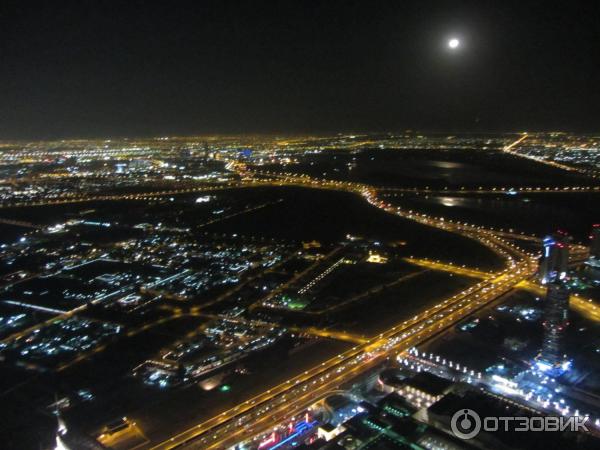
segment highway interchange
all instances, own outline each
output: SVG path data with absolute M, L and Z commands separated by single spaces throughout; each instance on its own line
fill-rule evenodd
M 478 226 L 446 220 L 403 210 L 379 199 L 375 189 L 355 183 L 327 182 L 306 177 L 287 175 L 270 179 L 278 184 L 302 185 L 330 189 L 340 189 L 360 194 L 369 203 L 389 213 L 474 239 L 504 257 L 507 262 L 507 268 L 446 300 L 333 358 L 252 398 L 153 447 L 152 450 L 180 448 L 190 449 L 199 448 L 219 449 L 226 448 L 265 431 L 306 408 L 339 387 L 379 364 L 389 357 L 421 343 L 460 321 L 477 310 L 498 299 L 535 273 L 537 262 L 534 257 L 493 232 Z
M 514 244 L 509 239 L 534 240 L 538 238 L 514 233 L 488 229 L 475 225 L 427 215 L 394 206 L 379 195 L 385 192 L 448 193 L 475 194 L 524 192 L 531 193 L 596 192 L 600 187 L 572 186 L 549 188 L 532 187 L 441 190 L 408 188 L 400 189 L 385 188 L 380 189 L 361 183 L 317 179 L 302 175 L 249 171 L 244 165 L 232 164 L 232 168 L 239 174 L 240 181 L 217 184 L 202 184 L 198 186 L 131 194 L 69 196 L 44 201 L 0 204 L 0 208 L 51 205 L 76 202 L 156 199 L 167 196 L 226 189 L 267 186 L 295 186 L 348 192 L 359 195 L 374 207 L 403 218 L 470 238 L 491 249 L 506 260 L 506 268 L 495 274 L 457 268 L 454 272 L 482 279 L 478 283 L 372 338 L 361 340 L 358 345 L 238 405 L 171 437 L 165 441 L 145 448 L 154 450 L 207 448 L 222 450 L 259 434 L 303 410 L 345 384 L 397 354 L 421 343 L 459 322 L 477 310 L 499 299 L 516 287 L 526 285 L 537 269 L 537 259 Z M 77 308 L 68 314 L 78 313 Z M 532 291 L 537 287 L 529 285 Z

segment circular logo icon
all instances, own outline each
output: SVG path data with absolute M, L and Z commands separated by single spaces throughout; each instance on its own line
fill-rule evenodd
M 454 413 L 451 420 L 451 428 L 453 433 L 459 438 L 467 440 L 475 437 L 481 431 L 481 420 L 479 415 L 474 411 L 470 409 L 461 409 Z

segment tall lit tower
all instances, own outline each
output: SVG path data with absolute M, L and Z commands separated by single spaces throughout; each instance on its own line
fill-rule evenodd
M 568 264 L 568 251 L 569 237 L 564 233 L 558 233 L 554 235 L 543 238 L 543 253 L 540 261 L 539 270 L 539 277 L 542 284 L 562 280 L 566 277 Z
M 564 334 L 569 324 L 568 319 L 569 301 L 570 293 L 568 287 L 561 281 L 548 283 L 547 293 L 545 302 L 543 328 L 544 328 L 544 336 L 541 350 L 536 362 L 539 369 L 543 371 L 550 371 L 555 373 L 559 373 L 567 369 L 569 363 L 564 350 Z
M 591 239 L 590 246 L 590 257 L 595 259 L 600 260 L 600 224 L 594 224 L 592 228 L 590 239 Z
M 597 283 L 600 282 L 600 224 L 593 225 L 590 237 L 590 248 L 589 257 L 585 264 L 586 264 L 586 274 L 593 280 Z
M 541 352 L 536 359 L 536 365 L 540 370 L 558 374 L 568 368 L 569 363 L 564 351 L 564 336 L 568 323 L 569 300 L 570 294 L 568 287 L 565 283 L 567 274 L 569 252 L 568 248 L 569 238 L 564 232 L 543 239 L 543 254 L 540 262 L 539 275 L 541 282 L 547 286 L 546 298 L 544 304 L 544 319 L 543 324 L 544 334 Z

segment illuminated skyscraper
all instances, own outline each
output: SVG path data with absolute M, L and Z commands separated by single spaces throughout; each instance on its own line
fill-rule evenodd
M 594 224 L 592 230 L 590 238 L 591 239 L 590 246 L 590 257 L 595 259 L 600 260 L 600 224 Z
M 585 272 L 587 276 L 597 283 L 600 282 L 600 224 L 593 225 L 590 237 L 590 254 L 588 259 L 586 263 L 586 268 Z
M 543 241 L 543 253 L 540 261 L 539 272 L 540 281 L 545 284 L 562 280 L 566 277 L 568 265 L 569 249 L 568 251 L 569 237 L 563 233 L 558 233 L 555 235 L 545 237 Z
M 548 287 L 544 304 L 544 319 L 543 324 L 544 334 L 541 352 L 536 359 L 536 365 L 541 370 L 557 373 L 568 368 L 568 362 L 563 348 L 564 334 L 568 324 L 569 296 L 569 289 L 565 283 L 567 275 L 569 252 L 568 246 L 570 241 L 569 236 L 562 231 L 543 239 L 543 253 L 540 261 L 539 272 L 540 281 Z
M 564 351 L 564 336 L 566 328 L 569 324 L 568 320 L 569 300 L 570 295 L 568 287 L 561 281 L 556 281 L 548 284 L 547 293 L 544 308 L 544 319 L 543 323 L 544 335 L 541 351 L 537 359 L 537 364 L 538 368 L 544 371 L 561 371 L 568 368 L 568 361 Z

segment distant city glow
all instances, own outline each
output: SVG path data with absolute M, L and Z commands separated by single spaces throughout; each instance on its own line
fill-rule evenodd
M 516 165 L 524 151 L 539 159 L 542 149 L 569 148 L 574 152 L 547 155 L 564 162 L 597 147 L 597 155 L 586 159 L 585 173 L 600 162 L 600 146 L 594 138 L 559 134 L 503 135 L 341 135 L 312 138 L 231 138 L 147 140 L 80 141 L 1 147 L 0 165 L 15 168 L 6 187 L 0 186 L 0 208 L 76 205 L 69 213 L 47 222 L 34 212 L 0 218 L 0 224 L 18 228 L 0 243 L 0 254 L 7 267 L 2 276 L 5 312 L 0 315 L 0 330 L 4 335 L 0 358 L 23 367 L 38 367 L 59 373 L 81 364 L 93 365 L 103 351 L 166 327 L 178 336 L 168 343 L 150 341 L 146 357 L 131 355 L 127 387 L 114 386 L 118 395 L 133 382 L 166 397 L 194 385 L 223 397 L 224 411 L 184 430 L 166 430 L 164 446 L 193 445 L 199 448 L 234 446 L 241 449 L 282 450 L 319 438 L 329 441 L 342 432 L 353 438 L 354 426 L 386 437 L 391 416 L 403 420 L 447 396 L 455 382 L 471 394 L 489 397 L 510 416 L 525 407 L 564 414 L 586 407 L 585 399 L 571 398 L 560 377 L 572 366 L 566 355 L 589 335 L 568 325 L 569 306 L 600 322 L 596 300 L 587 296 L 583 271 L 570 272 L 569 260 L 590 270 L 600 266 L 600 229 L 593 229 L 590 246 L 571 242 L 565 231 L 542 238 L 512 229 L 512 220 L 483 225 L 470 223 L 475 203 L 521 203 L 530 198 L 569 193 L 569 200 L 582 193 L 600 192 L 600 185 L 509 184 L 483 173 L 481 184 L 441 185 L 440 175 L 465 168 L 463 152 L 506 153 Z M 421 246 L 408 235 L 389 238 L 375 228 L 349 228 L 345 240 L 330 243 L 311 233 L 272 239 L 270 229 L 315 220 L 310 213 L 328 207 L 327 221 L 338 211 L 328 203 L 293 203 L 284 188 L 351 197 L 376 213 L 462 239 L 468 239 L 490 251 L 502 266 L 468 267 L 470 249 L 459 244 L 455 260 L 447 250 L 430 260 L 419 257 Z M 377 322 L 380 314 L 366 303 L 415 276 L 423 277 L 423 285 L 439 281 L 425 278 L 427 270 L 468 277 L 475 281 L 425 307 L 394 325 L 392 317 L 382 317 L 380 334 L 371 337 L 349 327 L 337 311 L 350 305 L 363 304 L 348 323 Z M 245 386 L 228 382 L 232 373 L 254 376 L 249 369 L 269 351 L 275 372 L 281 368 L 275 355 L 292 347 L 314 353 L 302 345 L 310 339 L 340 340 L 354 345 L 273 385 L 272 380 L 257 373 L 257 398 L 245 400 L 240 393 Z M 386 166 L 399 161 L 381 157 L 379 151 L 360 156 L 370 148 L 418 150 L 435 172 L 414 173 L 410 178 L 424 183 L 383 188 L 340 176 L 352 165 L 362 168 L 367 160 Z M 514 353 L 518 363 L 498 358 L 481 373 L 450 355 L 427 353 L 420 345 L 446 331 L 463 341 L 481 342 L 493 356 L 500 346 Z M 105 399 L 93 380 L 69 396 L 33 405 L 51 411 Z M 97 440 L 103 444 L 153 431 L 124 419 L 105 423 Z M 534 336 L 513 336 L 490 344 L 481 339 L 486 330 L 516 323 L 540 323 Z M 438 40 L 438 51 L 459 63 L 465 46 L 471 52 L 471 43 L 445 36 Z M 290 326 L 280 320 L 283 314 L 333 318 L 334 328 L 316 322 Z M 395 357 L 400 364 L 377 378 L 376 392 L 363 396 L 363 389 L 381 363 Z M 280 223 L 287 210 L 274 208 L 262 219 L 247 214 L 282 202 L 299 213 Z M 62 431 L 60 419 L 55 449 L 67 449 L 81 433 Z M 493 305 L 517 288 L 535 294 L 536 304 L 528 296 Z M 264 219 L 268 234 L 243 225 Z M 528 362 L 530 347 L 542 343 L 539 355 Z M 333 391 L 358 380 L 346 395 Z M 232 228 L 218 224 L 236 217 L 240 224 Z M 425 249 L 436 250 L 438 241 L 422 240 Z M 295 397 L 309 409 L 288 408 Z M 436 216 L 445 207 L 453 207 L 453 215 Z M 303 172 L 314 163 L 318 178 Z M 460 162 L 446 161 L 457 150 Z M 110 317 L 132 317 L 123 324 Z M 325 392 L 339 397 L 328 404 Z M 347 430 L 342 425 L 360 413 Z M 437 209 L 418 207 L 426 201 Z M 540 216 L 539 231 L 548 223 Z M 211 316 L 202 311 L 210 303 Z M 326 161 L 328 148 L 336 150 Z M 408 244 L 414 255 L 401 249 Z M 520 196 L 508 201 L 506 193 Z M 94 314 L 106 307 L 107 315 Z

